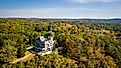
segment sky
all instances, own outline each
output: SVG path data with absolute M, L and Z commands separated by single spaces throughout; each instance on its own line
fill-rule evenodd
M 21 17 L 34 18 L 38 17 L 36 18 L 99 18 L 97 19 L 102 18 L 121 18 L 121 0 L 0 0 L 0 17 Z

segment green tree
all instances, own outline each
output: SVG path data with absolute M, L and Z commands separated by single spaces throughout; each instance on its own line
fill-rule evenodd
M 21 44 L 23 45 L 20 45 L 20 48 L 18 48 L 17 55 L 18 58 L 23 57 L 25 55 L 25 51 L 26 51 L 25 45 Z

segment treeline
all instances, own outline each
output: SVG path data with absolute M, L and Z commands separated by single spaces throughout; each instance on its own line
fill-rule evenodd
M 70 21 L 44 21 L 37 19 L 31 19 L 33 20 L 27 19 L 15 19 L 9 18 L 11 19 L 0 19 L 0 61 L 0 65 L 2 68 L 11 67 L 9 68 L 17 67 L 22 68 L 24 67 L 29 68 L 27 67 L 36 68 L 34 67 L 41 68 L 67 68 L 65 67 L 74 68 L 78 68 L 76 67 L 83 68 L 101 68 L 99 67 L 108 68 L 120 68 L 121 66 L 121 26 L 120 24 L 100 23 L 88 23 L 82 22 L 84 23 L 78 23 Z M 58 54 L 54 54 L 43 56 L 36 56 L 31 59 L 31 60 L 24 62 L 20 62 L 13 64 L 8 63 L 18 58 L 22 57 L 25 55 L 26 49 L 27 47 L 34 46 L 35 38 L 42 35 L 46 36 L 50 30 L 52 31 L 54 38 L 57 42 L 57 44 L 56 46 L 62 47 L 62 52 Z

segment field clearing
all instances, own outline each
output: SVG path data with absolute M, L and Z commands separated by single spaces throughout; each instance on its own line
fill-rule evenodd
M 25 54 L 25 56 L 21 58 L 17 58 L 17 59 L 9 63 L 16 63 L 22 61 L 20 62 L 25 62 L 32 59 L 35 55 L 36 54 L 33 54 L 28 51 L 26 51 Z

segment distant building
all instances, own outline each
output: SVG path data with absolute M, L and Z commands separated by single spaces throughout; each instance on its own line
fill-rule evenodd
M 35 42 L 35 47 L 34 48 L 36 53 L 37 51 L 37 55 L 38 53 L 39 55 L 49 53 L 47 54 L 51 53 L 55 45 L 55 40 L 54 42 L 53 37 L 49 36 L 46 38 L 45 38 L 42 36 L 41 36 L 37 38 Z

